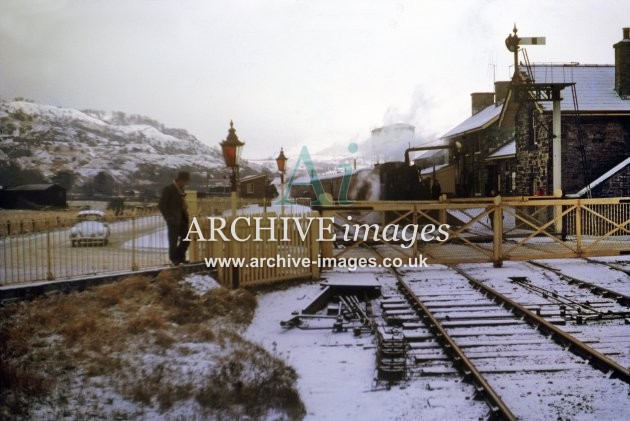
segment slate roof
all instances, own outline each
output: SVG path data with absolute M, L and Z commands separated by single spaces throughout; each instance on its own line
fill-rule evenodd
M 514 140 L 509 142 L 498 149 L 486 158 L 486 160 L 492 160 L 510 158 L 516 156 L 516 141 Z
M 448 138 L 474 132 L 486 128 L 494 122 L 497 121 L 501 113 L 502 108 L 502 104 L 497 105 L 491 105 L 478 112 L 455 127 L 441 137 L 442 138 Z
M 576 83 L 576 89 L 580 113 L 617 113 L 630 114 L 630 99 L 622 99 L 615 90 L 615 65 L 549 64 L 534 64 L 530 66 L 536 83 Z M 486 128 L 499 118 L 503 105 L 491 105 L 465 120 L 442 136 L 442 138 L 449 138 L 462 135 Z M 570 87 L 563 89 L 561 107 L 562 111 L 574 111 L 574 106 Z M 552 102 L 539 102 L 543 109 L 550 111 L 552 107 Z
M 549 64 L 532 64 L 531 69 L 536 83 L 576 83 L 576 88 L 580 112 L 621 112 L 630 114 L 630 100 L 625 100 L 620 97 L 615 90 L 615 65 Z M 561 107 L 562 111 L 573 111 L 574 109 L 570 87 L 563 89 Z M 552 110 L 552 102 L 541 102 L 540 105 L 546 110 Z

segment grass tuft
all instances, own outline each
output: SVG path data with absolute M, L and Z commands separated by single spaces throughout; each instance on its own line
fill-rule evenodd
M 215 288 L 200 296 L 182 280 L 183 274 L 179 268 L 160 272 L 155 278 L 144 276 L 131 276 L 121 281 L 78 293 L 62 294 L 38 298 L 30 302 L 15 302 L 0 309 L 0 419 L 30 418 L 33 402 L 45 402 L 59 413 L 72 412 L 68 404 L 80 405 L 77 396 L 67 385 L 78 380 L 85 385 L 92 379 L 112 388 L 124 398 L 146 407 L 155 406 L 163 412 L 184 401 L 197 402 L 196 411 L 202 411 L 207 418 L 245 416 L 256 419 L 267 413 L 285 413 L 294 420 L 304 416 L 304 407 L 294 387 L 296 376 L 294 371 L 262 349 L 244 340 L 237 331 L 251 322 L 257 305 L 256 297 L 248 291 Z M 198 352 L 191 342 L 216 344 L 223 352 L 216 362 L 215 368 L 210 373 L 180 373 L 181 363 L 169 364 L 170 358 L 180 359 Z M 100 405 L 95 393 L 92 405 Z
M 211 409 L 227 417 L 238 417 L 243 415 L 257 419 L 265 416 L 270 409 L 278 409 L 285 413 L 292 419 L 301 419 L 305 414 L 305 408 L 294 386 L 297 379 L 297 374 L 292 368 L 285 366 L 282 361 L 272 356 L 264 349 L 239 338 L 232 344 L 238 347 L 225 357 L 220 359 L 195 397 L 199 404 L 206 408 Z

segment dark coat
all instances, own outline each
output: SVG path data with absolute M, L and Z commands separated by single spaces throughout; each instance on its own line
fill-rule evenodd
M 188 214 L 184 197 L 186 197 L 179 190 L 175 184 L 171 183 L 163 188 L 161 194 L 159 202 L 159 209 L 167 223 L 167 224 L 176 226 L 185 225 L 188 223 Z
M 438 182 L 434 182 L 433 186 L 432 187 L 432 197 L 434 200 L 438 200 L 440 198 L 441 194 L 441 186 Z

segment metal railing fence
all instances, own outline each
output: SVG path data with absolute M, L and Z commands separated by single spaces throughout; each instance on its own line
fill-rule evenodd
M 166 229 L 162 216 L 154 212 L 145 214 L 141 213 L 124 216 L 106 215 L 104 222 L 110 235 L 103 236 L 99 233 L 105 229 L 101 222 L 90 221 L 82 222 L 83 232 L 80 237 L 71 237 L 71 229 L 80 222 L 73 215 L 48 217 L 43 212 L 41 217 L 25 220 L 15 219 L 4 223 L 5 230 L 0 234 L 0 285 L 4 285 L 37 281 L 46 281 L 84 277 L 163 266 L 168 263 Z
M 358 202 L 350 206 L 329 206 L 317 208 L 318 216 L 334 218 L 333 226 L 339 236 L 335 242 L 315 242 L 311 233 L 306 241 L 292 233 L 289 242 L 211 242 L 193 241 L 189 249 L 189 260 L 202 263 L 205 257 L 254 257 L 291 256 L 353 257 L 365 255 L 364 245 L 379 247 L 391 256 L 406 259 L 425 256 L 428 262 L 442 263 L 489 262 L 499 265 L 505 260 L 518 260 L 617 255 L 630 253 L 630 200 L 626 198 L 594 199 L 566 199 L 526 197 L 457 199 L 421 202 Z M 135 212 L 117 216 L 112 213 L 104 214 L 110 233 L 106 243 L 95 241 L 74 245 L 69 231 L 78 222 L 72 213 L 43 213 L 22 218 L 21 213 L 3 214 L 0 220 L 0 286 L 21 283 L 77 278 L 163 267 L 169 264 L 166 226 L 161 215 L 154 210 L 149 212 Z M 320 268 L 271 269 L 267 267 L 243 269 L 236 275 L 231 267 L 217 268 L 221 281 L 227 285 L 245 285 L 318 275 Z M 199 216 L 203 225 L 205 216 L 229 214 L 230 198 L 196 200 L 195 194 L 187 198 L 191 215 Z M 437 226 L 447 224 L 448 239 L 444 241 L 425 241 L 420 237 L 430 224 Z M 409 225 L 418 227 L 415 238 L 401 237 L 402 230 Z M 254 207 L 243 212 L 253 217 L 262 207 Z M 302 208 L 285 208 L 287 213 L 296 216 Z M 375 229 L 382 233 L 377 240 L 372 236 Z M 240 206 L 253 206 L 252 202 L 241 202 Z M 398 238 L 392 235 L 398 229 Z

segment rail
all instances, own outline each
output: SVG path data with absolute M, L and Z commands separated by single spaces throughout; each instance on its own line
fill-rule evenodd
M 444 349 L 453 359 L 457 363 L 457 367 L 464 376 L 471 378 L 480 394 L 484 397 L 494 415 L 498 415 L 505 420 L 516 420 L 517 418 L 503 401 L 499 395 L 491 386 L 456 342 L 448 333 L 439 321 L 422 301 L 417 296 L 408 285 L 393 268 L 392 271 L 395 275 L 400 288 L 407 299 L 414 303 L 417 311 L 419 311 L 428 322 L 430 328 Z
M 452 265 L 451 268 L 465 278 L 474 286 L 488 296 L 506 306 L 514 313 L 522 317 L 530 324 L 534 326 L 542 332 L 548 335 L 558 344 L 568 347 L 570 351 L 588 361 L 590 364 L 606 373 L 612 372 L 614 377 L 618 378 L 626 383 L 630 383 L 630 370 L 604 355 L 573 336 L 565 332 L 561 329 L 510 298 L 471 276 L 463 270 Z
M 528 309 L 524 306 L 476 279 L 460 268 L 449 264 L 449 268 L 463 277 L 476 289 L 520 318 L 553 341 L 586 361 L 595 368 L 625 382 L 630 384 L 630 371 L 625 367 L 594 349 Z M 462 375 L 471 380 L 490 408 L 493 416 L 503 419 L 513 420 L 517 418 L 454 339 L 430 310 L 395 268 L 389 268 L 391 273 L 395 276 L 398 287 L 407 300 L 412 303 L 416 311 L 420 314 L 442 348 L 451 358 Z M 381 261 L 384 257 L 375 246 L 367 246 Z

